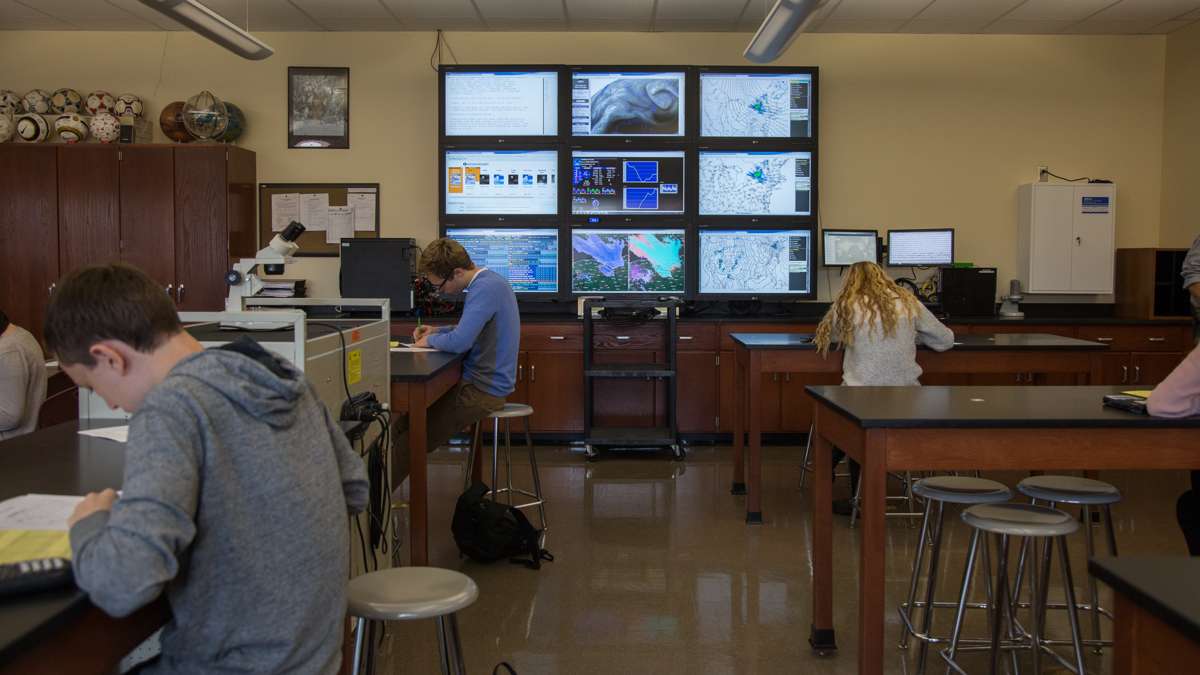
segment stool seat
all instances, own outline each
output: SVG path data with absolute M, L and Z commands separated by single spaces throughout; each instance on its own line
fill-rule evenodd
M 1118 488 L 1102 481 L 1082 477 L 1061 475 L 1043 475 L 1024 478 L 1016 488 L 1024 495 L 1037 500 L 1076 505 L 1100 505 L 1113 504 L 1121 501 L 1121 494 Z
M 1005 535 L 1025 537 L 1052 537 L 1063 536 L 1075 532 L 1079 526 L 1075 519 L 1066 513 L 1053 508 L 1017 503 L 987 504 L 971 506 L 962 512 L 962 520 L 972 527 L 987 532 Z
M 488 418 L 515 418 L 524 417 L 532 415 L 534 411 L 532 407 L 526 404 L 514 403 L 505 403 L 502 409 L 489 413 Z
M 917 481 L 913 486 L 913 493 L 923 498 L 955 504 L 988 504 L 1008 502 L 1011 498 L 1013 493 L 1007 486 L 994 480 L 965 476 L 955 476 L 948 475 L 928 477 Z
M 412 620 L 440 617 L 454 613 L 474 603 L 478 596 L 478 588 L 472 579 L 456 571 L 430 567 L 400 567 L 363 574 L 350 580 L 347 589 L 349 613 L 353 616 L 376 621 Z

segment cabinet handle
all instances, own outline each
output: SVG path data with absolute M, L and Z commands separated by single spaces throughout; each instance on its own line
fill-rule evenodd
M 1113 338 L 1111 337 L 1099 337 L 1095 339 L 1099 342 L 1103 342 L 1108 343 L 1113 342 Z
M 565 340 L 565 336 L 561 336 L 553 335 L 548 337 L 550 338 L 549 339 L 553 341 L 563 341 Z
M 1077 236 L 1075 237 L 1076 243 L 1077 245 L 1081 245 L 1081 237 Z
M 616 336 L 617 341 L 626 341 L 630 340 L 630 336 Z
M 1016 374 L 1016 381 L 1017 385 L 1022 383 L 1023 374 L 1019 372 L 1017 373 Z
M 789 373 L 785 373 L 784 378 L 785 382 L 786 382 L 790 383 L 791 380 L 790 375 L 790 371 Z
M 1134 366 L 1134 376 L 1133 383 L 1140 383 L 1140 366 Z
M 691 341 L 694 339 L 693 336 L 679 336 L 678 340 L 683 341 Z
M 185 287 L 181 282 L 176 289 L 176 297 L 179 304 L 183 303 Z
M 56 288 L 56 283 L 52 283 L 48 288 L 48 296 L 52 296 Z
M 165 289 L 165 291 L 168 297 L 173 299 L 174 293 L 174 284 L 168 284 Z
M 1122 374 L 1120 384 L 1124 384 L 1128 383 L 1128 366 L 1124 365 L 1121 366 Z
M 1161 343 L 1166 341 L 1166 337 L 1148 337 L 1147 340 L 1153 343 Z
M 536 366 L 531 363 L 530 370 L 531 374 L 530 375 L 530 382 L 536 382 Z
M 773 383 L 774 382 L 778 382 L 779 380 L 779 372 L 778 374 L 777 372 L 772 374 Z
M 523 378 L 523 370 L 524 366 L 522 365 L 518 365 L 517 381 L 521 381 Z

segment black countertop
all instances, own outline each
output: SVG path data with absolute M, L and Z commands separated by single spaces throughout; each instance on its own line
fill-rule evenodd
M 109 488 L 118 489 L 123 481 L 124 443 L 78 435 L 78 429 L 125 425 L 126 421 L 70 422 L 0 442 L 0 500 L 31 493 L 80 495 Z M 90 606 L 86 595 L 76 589 L 64 589 L 0 600 L 0 664 L 48 632 Z
M 419 382 L 431 379 L 442 371 L 463 359 L 466 355 L 441 352 L 399 352 L 391 351 L 391 382 Z
M 1132 388 L 1109 386 L 982 386 L 960 387 L 933 386 L 911 387 L 878 387 L 810 385 L 805 388 L 814 398 L 828 403 L 864 428 L 1126 428 L 1200 428 L 1200 417 L 1180 419 L 1156 418 L 1117 410 L 1102 406 L 1103 396 Z
M 1108 344 L 1046 334 L 1033 333 L 1023 334 L 1002 334 L 982 334 L 956 335 L 953 349 L 957 351 L 995 351 L 999 350 L 1020 351 L 1102 351 L 1109 349 Z M 749 349 L 778 350 L 816 350 L 816 345 L 812 343 L 812 335 L 804 333 L 730 333 L 731 339 Z M 922 345 L 918 349 L 928 349 Z
M 1200 585 L 1194 582 L 1200 575 L 1200 557 L 1135 557 L 1123 556 L 1116 558 L 1095 558 L 1089 561 L 1089 572 L 1121 594 L 1125 595 L 1140 607 L 1183 633 L 1195 642 L 1200 642 Z
M 1030 326 L 1049 325 L 1135 325 L 1158 326 L 1191 326 L 1192 320 L 1187 318 L 1171 319 L 1142 319 L 1110 317 L 1047 316 L 1028 317 L 1021 319 L 1005 319 L 995 316 L 955 317 L 942 319 L 948 325 L 1026 325 Z M 785 316 L 763 315 L 705 314 L 693 316 L 680 316 L 679 321 L 685 323 L 768 323 L 791 324 L 816 324 L 822 319 L 822 314 L 801 314 Z M 574 312 L 560 314 L 548 313 L 521 314 L 521 321 L 528 324 L 583 322 Z M 422 319 L 428 325 L 445 325 L 457 322 L 457 314 Z M 391 320 L 398 322 L 416 321 L 415 317 L 397 316 Z

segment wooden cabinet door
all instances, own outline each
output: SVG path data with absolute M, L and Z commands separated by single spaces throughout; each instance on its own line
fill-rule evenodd
M 520 352 L 518 355 L 518 361 L 515 386 L 513 391 L 506 399 L 508 402 L 529 404 L 528 379 L 528 352 Z
M 808 433 L 813 417 L 813 401 L 804 388 L 808 385 L 828 384 L 833 385 L 841 384 L 842 379 L 840 373 L 783 373 L 782 378 L 780 396 L 780 423 L 783 431 Z
M 760 406 L 759 413 L 762 432 L 775 432 L 781 429 L 780 391 L 782 375 L 774 373 L 763 373 L 760 385 Z M 721 351 L 720 356 L 720 419 L 722 431 L 732 431 L 733 425 L 734 379 L 734 351 Z M 743 425 L 747 431 L 748 422 Z
M 656 426 L 660 422 L 655 403 L 656 381 L 643 378 L 594 378 L 593 383 L 593 425 L 599 427 L 630 427 L 643 428 Z M 656 353 L 651 351 L 623 349 L 615 350 L 597 350 L 592 357 L 597 368 L 607 364 L 647 364 L 656 362 Z
M 1180 353 L 1159 352 L 1157 353 L 1133 353 L 1131 359 L 1132 370 L 1131 382 L 1139 387 L 1153 387 L 1160 383 L 1182 361 L 1186 354 Z
M 64 274 L 88 265 L 116 262 L 120 260 L 120 222 L 118 149 L 114 146 L 96 145 L 92 146 L 64 146 L 58 148 L 57 176 L 58 180 L 59 264 Z
M 719 393 L 720 375 L 717 363 L 717 351 L 678 351 L 677 356 L 677 410 L 679 431 L 683 433 L 713 433 L 717 431 L 716 424 L 719 413 Z M 665 392 L 665 386 L 661 390 Z
M 121 260 L 140 268 L 157 281 L 174 297 L 174 286 L 176 282 L 175 255 L 175 227 L 174 148 L 169 146 L 161 147 L 138 146 L 122 148 L 119 164 L 120 234 L 122 242 Z
M 3 182 L 3 195 L 0 199 L 0 303 L 11 322 L 25 328 L 41 340 L 45 313 L 51 285 L 59 279 L 58 197 L 57 178 L 57 149 L 52 146 L 28 146 L 13 144 L 0 144 L 0 176 Z
M 1014 386 L 1026 384 L 1026 373 L 978 373 L 969 375 L 969 384 L 972 386 Z M 923 384 L 930 385 L 941 384 L 933 379 L 922 376 L 921 380 Z
M 528 402 L 535 410 L 531 418 L 531 430 L 539 432 L 580 432 L 583 428 L 583 360 L 581 352 L 527 352 L 526 370 Z
M 1125 352 L 1115 352 L 1100 355 L 1101 369 L 1100 381 L 1092 383 L 1098 385 L 1127 385 L 1132 384 L 1132 371 L 1130 354 Z
M 196 147 L 176 146 L 174 164 L 176 292 L 181 311 L 222 310 L 228 289 L 224 275 L 231 269 L 227 223 L 226 151 L 224 147 Z

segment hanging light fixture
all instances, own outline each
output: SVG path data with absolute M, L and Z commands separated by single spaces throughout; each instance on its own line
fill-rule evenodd
M 252 60 L 262 60 L 272 55 L 273 51 L 270 47 L 223 17 L 197 0 L 140 0 L 141 3 L 182 24 L 186 25 L 194 31 L 244 58 Z
M 778 0 L 768 13 L 743 54 L 746 59 L 755 63 L 769 63 L 775 61 L 790 45 L 798 33 L 803 31 L 811 22 L 820 8 L 826 4 L 827 0 Z

